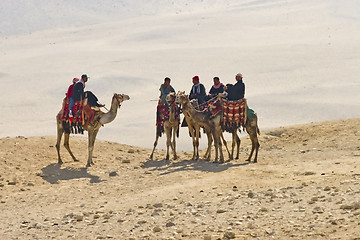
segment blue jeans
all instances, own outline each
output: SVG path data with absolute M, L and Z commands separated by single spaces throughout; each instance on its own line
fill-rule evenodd
M 74 99 L 75 98 L 71 97 L 69 99 L 69 111 L 71 111 L 72 113 L 74 104 Z

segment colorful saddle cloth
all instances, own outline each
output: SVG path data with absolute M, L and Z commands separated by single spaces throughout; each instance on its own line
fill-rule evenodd
M 210 119 L 212 119 L 217 115 L 222 112 L 222 109 L 221 100 L 217 98 L 213 98 L 215 99 L 212 99 L 207 102 L 207 106 L 205 107 L 204 112 L 208 113 L 210 117 Z
M 65 97 L 63 104 L 62 114 L 61 118 L 62 120 L 62 124 L 66 133 L 75 133 L 75 134 L 79 133 L 83 134 L 84 131 L 83 126 L 83 102 L 81 101 L 76 101 L 74 104 L 72 114 L 73 112 L 73 117 L 69 117 L 69 99 Z
M 242 98 L 244 99 L 234 101 L 230 101 L 225 99 L 221 100 L 223 101 L 223 124 L 225 128 L 225 130 L 227 129 L 231 129 L 238 128 L 245 125 L 247 117 L 247 111 L 248 107 L 247 106 L 247 102 L 245 98 Z
M 172 111 L 174 114 L 175 112 L 175 119 L 178 120 L 178 121 L 180 125 L 180 109 L 179 105 L 178 105 L 173 102 L 168 104 L 164 104 L 159 100 L 157 107 L 156 118 L 157 133 L 161 138 L 162 133 L 164 133 L 164 122 L 168 120 L 169 120 L 170 115 L 170 111 Z
M 88 104 L 88 98 L 86 98 L 82 101 L 78 101 L 74 103 L 73 110 L 73 115 L 71 118 L 69 115 L 69 99 L 65 98 L 63 101 L 63 106 L 59 114 L 60 114 L 62 122 L 63 127 L 66 133 L 83 134 L 84 130 L 84 126 L 90 125 L 95 126 L 98 124 L 101 117 L 103 113 L 99 108 L 94 110 L 95 109 Z

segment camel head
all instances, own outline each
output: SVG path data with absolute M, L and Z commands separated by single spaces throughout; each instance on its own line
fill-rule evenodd
M 174 92 L 170 92 L 166 97 L 166 101 L 169 103 L 171 103 L 175 102 L 176 98 L 176 94 Z
M 184 91 L 179 91 L 176 95 L 176 100 L 175 98 L 176 103 L 184 104 L 185 102 L 189 101 L 188 95 L 186 95 Z
M 124 101 L 129 100 L 130 98 L 128 95 L 124 94 L 120 94 L 114 93 L 113 99 L 114 99 L 118 102 L 119 108 L 121 107 L 121 103 Z

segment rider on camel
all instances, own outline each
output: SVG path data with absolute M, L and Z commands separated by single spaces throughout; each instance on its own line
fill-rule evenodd
M 79 78 L 73 78 L 73 82 L 69 87 L 66 95 L 67 96 L 65 97 L 69 99 L 69 117 L 73 117 L 72 112 L 74 104 L 73 92 L 73 88 L 75 84 L 75 83 L 79 81 Z
M 191 91 L 190 89 L 190 94 L 189 98 L 190 100 L 195 99 L 197 99 L 199 104 L 202 104 L 206 99 L 206 91 L 204 85 L 199 82 L 199 78 L 198 76 L 194 76 L 192 79 L 193 81 L 193 85 Z
M 175 92 L 174 88 L 170 85 L 171 79 L 168 77 L 167 76 L 164 80 L 164 82 L 160 87 L 160 89 L 159 89 L 161 93 L 160 94 L 160 99 L 162 104 L 167 104 L 166 97 L 170 92 Z
M 237 81 L 234 85 L 232 84 L 227 84 L 224 88 L 228 95 L 227 94 L 227 99 L 233 101 L 238 100 L 242 100 L 240 99 L 244 98 L 245 92 L 245 85 L 242 80 L 243 78 L 241 73 L 238 73 L 235 77 L 236 81 Z

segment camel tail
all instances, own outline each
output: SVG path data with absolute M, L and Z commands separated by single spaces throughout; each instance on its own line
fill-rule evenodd
M 259 135 L 260 135 L 260 131 L 258 125 L 256 127 L 258 134 Z

